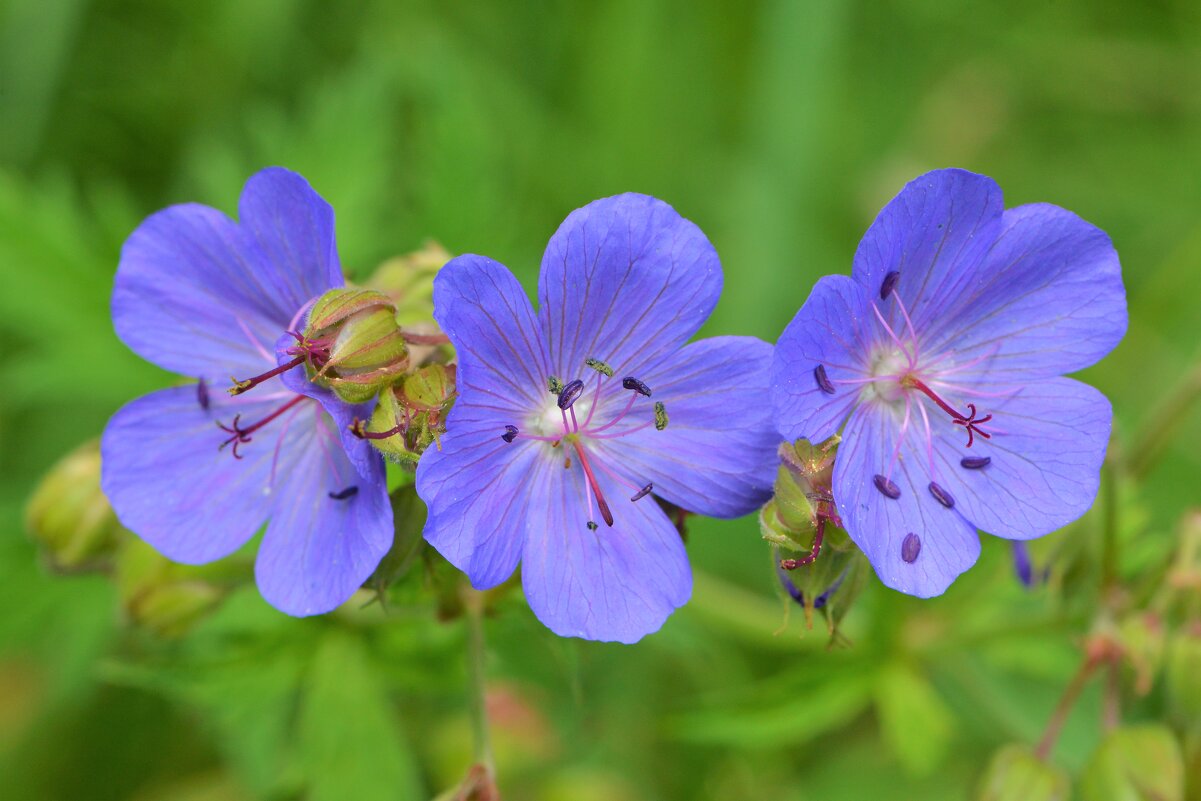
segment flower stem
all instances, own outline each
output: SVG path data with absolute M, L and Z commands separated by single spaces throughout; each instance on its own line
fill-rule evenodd
M 1086 655 L 1084 660 L 1061 697 L 1035 750 L 1036 755 L 1045 762 L 1048 758 L 1067 718 L 1083 690 L 1098 668 L 1108 665 L 1116 668 L 1122 655 L 1121 646 L 1104 636 L 1096 636 L 1087 642 L 1085 648 Z M 1106 698 L 1106 715 L 1110 714 L 1109 703 L 1117 703 Z M 1112 691 L 1117 692 L 1116 684 Z
M 1084 661 L 1064 692 L 1059 701 L 1035 750 L 1037 757 L 1045 762 L 1048 758 L 1068 716 L 1086 685 L 1100 663 L 1091 657 Z
M 495 774 L 495 768 L 491 747 L 485 695 L 486 653 L 483 626 L 483 615 L 484 599 L 482 593 L 464 584 L 462 591 L 467 627 L 468 691 L 474 746 L 474 758 L 476 763 L 484 768 L 490 778 Z

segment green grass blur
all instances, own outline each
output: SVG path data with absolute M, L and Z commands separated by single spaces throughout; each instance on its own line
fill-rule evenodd
M 22 530 L 22 506 L 43 470 L 100 428 L 121 403 L 172 380 L 121 346 L 108 319 L 108 296 L 121 242 L 144 216 L 172 202 L 201 201 L 232 212 L 245 177 L 272 163 L 301 171 L 337 210 L 341 260 L 354 276 L 433 237 L 453 252 L 483 252 L 511 266 L 531 289 L 543 245 L 567 212 L 595 198 L 628 190 L 658 195 L 702 227 L 722 255 L 727 287 L 706 334 L 750 333 L 773 341 L 821 274 L 848 271 L 857 240 L 882 204 L 921 171 L 954 165 L 994 176 L 1011 204 L 1050 200 L 1106 229 L 1120 252 L 1131 306 L 1130 333 L 1112 356 L 1083 375 L 1112 398 L 1122 455 L 1134 457 L 1159 440 L 1150 471 L 1116 500 L 1122 569 L 1134 570 L 1171 550 L 1180 516 L 1199 499 L 1201 416 L 1193 406 L 1165 420 L 1159 405 L 1201 360 L 1201 7 L 1194 0 L 1013 2 L 757 2 L 289 2 L 285 0 L 3 0 L 0 4 L 0 328 L 5 347 L 0 433 L 0 792 L 2 801 L 196 801 L 430 798 L 454 784 L 470 764 L 461 624 L 436 622 L 428 601 L 390 615 L 296 621 L 277 615 L 248 587 L 189 638 L 165 642 L 126 626 L 108 578 L 49 574 Z M 555 639 L 515 600 L 487 622 L 496 748 L 504 797 L 537 801 L 958 799 L 970 796 L 991 753 L 1008 742 L 1034 742 L 1076 665 L 1089 610 L 1016 585 L 1006 544 L 985 537 L 982 562 L 940 599 L 919 602 L 872 585 L 845 622 L 852 647 L 827 651 L 821 626 L 802 637 L 796 609 L 788 626 L 755 520 L 695 523 L 689 545 L 697 575 L 695 598 L 656 635 L 632 648 Z M 1056 748 L 1056 763 L 1077 771 L 1097 744 L 1100 701 L 1091 687 Z M 1034 546 L 1039 560 L 1100 525 L 1093 517 Z M 1159 690 L 1122 710 L 1131 721 L 1165 716 Z

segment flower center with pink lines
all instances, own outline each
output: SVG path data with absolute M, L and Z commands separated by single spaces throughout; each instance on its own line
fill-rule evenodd
M 555 376 L 547 377 L 547 387 L 555 399 L 525 420 L 525 430 L 507 424 L 501 438 L 510 443 L 522 439 L 543 443 L 546 457 L 563 463 L 564 469 L 581 469 L 585 480 L 588 511 L 587 528 L 594 530 L 599 527 L 593 517 L 594 509 L 608 526 L 614 525 L 613 513 L 597 478 L 598 471 L 633 493 L 628 500 L 634 503 L 652 493 L 653 484 L 637 485 L 605 463 L 610 456 L 602 453 L 599 444 L 620 439 L 653 426 L 660 431 L 667 427 L 668 418 L 663 402 L 649 402 L 652 391 L 644 382 L 631 376 L 616 380 L 613 370 L 602 361 L 591 358 L 584 363 L 596 372 L 596 381 L 576 379 L 564 384 Z

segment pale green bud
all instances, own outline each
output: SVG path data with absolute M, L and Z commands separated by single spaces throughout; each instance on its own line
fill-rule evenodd
M 177 564 L 165 558 L 140 540 L 130 539 L 121 550 L 117 564 L 116 578 L 124 612 L 131 623 L 166 638 L 182 637 L 217 608 L 236 584 L 250 579 L 250 566 L 234 560 L 199 566 Z
M 1022 745 L 1008 745 L 995 753 L 982 780 L 976 797 L 977 801 L 1068 801 L 1070 797 L 1070 779 L 1063 770 L 1040 759 L 1030 747 Z
M 453 256 L 438 243 L 432 240 L 426 242 L 419 250 L 392 258 L 380 265 L 372 276 L 365 282 L 367 286 L 387 294 L 395 307 L 397 320 L 402 325 L 411 325 L 428 321 L 432 304 L 433 281 L 438 272 Z
M 1106 736 L 1090 759 L 1081 776 L 1081 796 L 1084 801 L 1183 801 L 1184 767 L 1180 746 L 1170 730 L 1160 725 L 1142 725 L 1115 729 Z
M 1194 622 L 1190 628 L 1175 635 L 1168 648 L 1165 671 L 1166 701 L 1169 714 L 1176 723 L 1195 737 L 1201 737 L 1201 622 Z
M 1157 615 L 1149 612 L 1135 612 L 1122 619 L 1117 626 L 1116 639 L 1121 648 L 1124 657 L 1134 672 L 1134 689 L 1140 695 L 1146 695 L 1151 689 L 1155 678 L 1163 663 L 1165 644 L 1165 634 L 1163 624 Z
M 408 352 L 404 337 L 396 320 L 395 309 L 387 295 L 374 290 L 347 287 L 329 290 L 318 299 L 310 312 L 302 346 L 315 355 L 310 368 L 311 380 L 334 390 L 340 398 L 350 403 L 366 402 L 402 375 L 409 365 Z
M 399 464 L 415 465 L 420 456 L 431 444 L 435 444 L 445 429 L 445 418 L 454 402 L 456 367 L 434 363 L 419 368 L 381 393 L 370 420 L 366 425 L 358 424 L 354 431 L 359 436 L 367 439 L 386 457 Z
M 40 546 L 50 566 L 56 570 L 72 571 L 102 566 L 122 537 L 122 529 L 107 499 L 100 489 L 101 458 L 98 439 L 82 445 L 56 463 L 38 484 L 25 509 L 25 525 L 32 537 Z

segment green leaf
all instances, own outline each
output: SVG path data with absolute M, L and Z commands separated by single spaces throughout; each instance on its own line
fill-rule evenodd
M 1184 767 L 1180 746 L 1170 730 L 1157 724 L 1116 729 L 1105 738 L 1088 763 L 1081 778 L 1081 794 L 1084 801 L 1181 801 L 1184 797 Z
M 927 680 L 906 663 L 895 662 L 883 668 L 877 677 L 875 687 L 875 701 L 883 736 L 898 759 L 909 773 L 916 775 L 926 775 L 938 767 L 945 757 L 953 730 L 954 720 L 946 705 Z
M 333 801 L 408 798 L 422 797 L 412 756 L 400 728 L 394 707 L 380 683 L 361 642 L 346 632 L 334 630 L 320 643 L 309 672 L 299 719 L 299 746 L 302 765 L 306 774 L 310 801 Z
M 977 801 L 1068 801 L 1070 794 L 1070 778 L 1063 770 L 1040 759 L 1027 745 L 1009 745 L 998 751 L 994 756 L 981 783 Z

